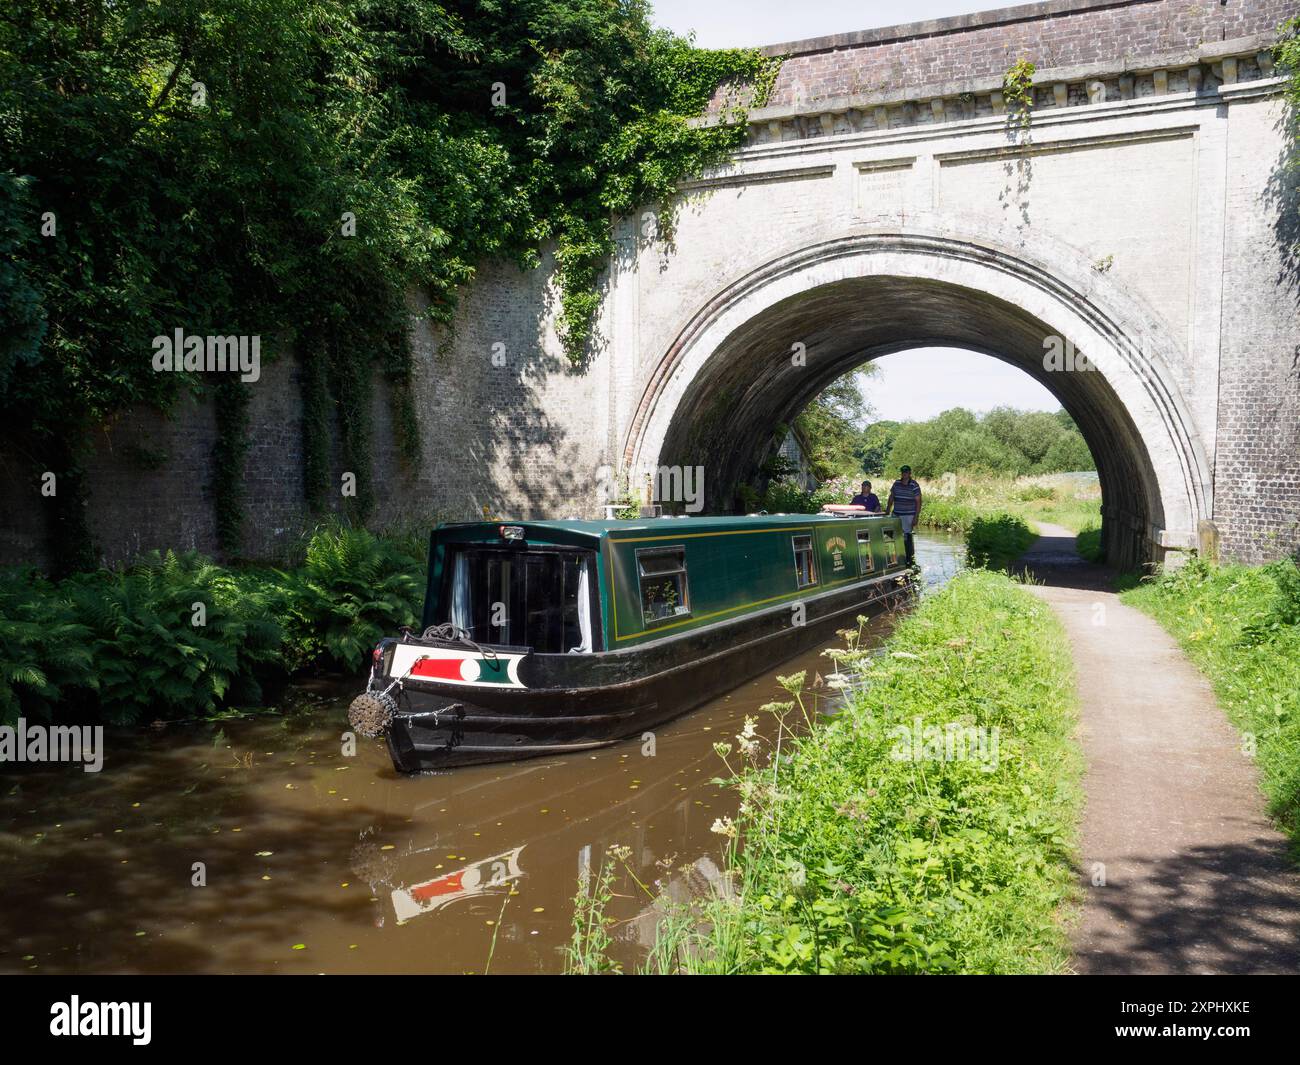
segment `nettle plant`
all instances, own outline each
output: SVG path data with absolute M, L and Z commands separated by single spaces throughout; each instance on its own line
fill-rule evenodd
M 506 7 L 375 0 L 129 0 L 113 4 L 10 0 L 0 33 L 0 444 L 33 472 L 55 472 L 59 487 L 49 506 L 50 551 L 63 571 L 94 565 L 85 512 L 85 463 L 93 433 L 140 404 L 168 411 L 184 394 L 203 394 L 214 403 L 219 437 L 210 469 L 219 530 L 226 551 L 237 553 L 242 532 L 251 384 L 194 372 L 155 373 L 150 339 L 178 328 L 196 334 L 260 336 L 266 361 L 291 354 L 301 363 L 305 496 L 316 511 L 339 505 L 356 520 L 372 507 L 372 393 L 378 380 L 389 387 L 400 454 L 409 465 L 419 459 L 420 439 L 411 392 L 410 295 L 428 293 L 426 317 L 450 331 L 459 293 L 486 260 L 505 259 L 532 270 L 550 250 L 561 294 L 560 333 L 569 359 L 580 365 L 589 343 L 615 217 L 659 204 L 658 236 L 668 236 L 678 180 L 725 158 L 745 138 L 744 109 L 765 101 L 779 64 L 751 50 L 707 51 L 650 24 L 646 0 L 516 0 Z M 722 84 L 730 85 L 718 122 L 694 123 Z M 340 499 L 331 466 L 356 472 L 357 493 Z

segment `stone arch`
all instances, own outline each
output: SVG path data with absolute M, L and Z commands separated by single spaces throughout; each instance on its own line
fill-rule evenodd
M 797 247 L 742 274 L 696 308 L 648 373 L 625 439 L 623 462 L 628 469 L 674 464 L 704 466 L 707 506 L 726 510 L 734 505 L 735 488 L 761 460 L 766 437 L 842 373 L 879 355 L 920 346 L 961 347 L 995 356 L 1028 372 L 1053 392 L 1078 423 L 1097 461 L 1103 496 L 1104 541 L 1110 558 L 1123 566 L 1163 557 L 1165 549 L 1194 547 L 1198 522 L 1212 514 L 1210 465 L 1172 371 L 1183 355 L 1165 324 L 1114 280 L 1085 266 L 1081 275 L 1059 264 L 1084 261 L 1074 249 L 1049 248 L 1051 259 L 948 231 L 863 231 Z M 1090 368 L 1053 371 L 1043 365 L 1047 337 L 1060 337 L 1085 357 Z M 799 366 L 789 357 L 794 343 L 806 345 L 806 365 Z

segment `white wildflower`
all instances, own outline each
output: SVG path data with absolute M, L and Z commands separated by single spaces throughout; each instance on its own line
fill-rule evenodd
M 711 828 L 711 832 L 730 838 L 735 838 L 737 834 L 737 830 L 736 826 L 730 817 L 723 817 L 715 820 Z

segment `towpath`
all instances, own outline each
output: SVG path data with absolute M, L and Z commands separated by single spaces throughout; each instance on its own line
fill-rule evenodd
M 1073 532 L 1040 522 L 1041 535 L 1020 561 L 1039 583 L 1032 590 L 1052 606 L 1067 630 L 1073 651 L 1081 701 L 1081 740 L 1087 763 L 1081 852 L 1082 912 L 1074 930 L 1075 969 L 1084 974 L 1300 973 L 1300 876 L 1288 862 L 1286 839 L 1269 824 L 1253 761 L 1242 753 L 1242 739 L 1218 706 L 1209 683 L 1155 619 L 1121 603 L 1110 587 L 1110 571 L 1081 561 L 1075 553 Z

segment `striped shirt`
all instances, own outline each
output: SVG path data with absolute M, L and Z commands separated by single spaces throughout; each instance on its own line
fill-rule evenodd
M 896 480 L 891 487 L 891 495 L 893 499 L 893 512 L 900 515 L 915 514 L 918 509 L 921 498 L 921 489 L 919 483 L 913 478 L 906 485 L 900 480 Z

